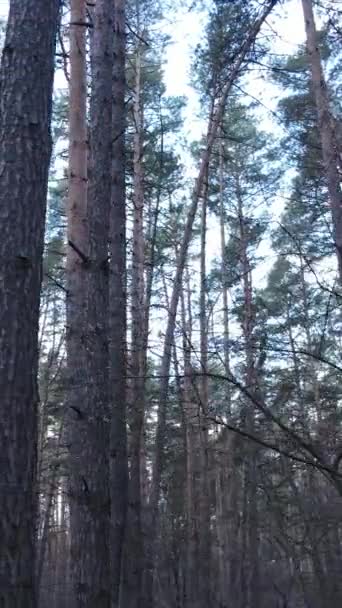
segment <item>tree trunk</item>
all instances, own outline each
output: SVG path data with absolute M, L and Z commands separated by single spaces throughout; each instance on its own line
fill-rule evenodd
M 207 220 L 208 180 L 208 169 L 204 180 L 202 204 L 201 231 L 200 272 L 200 358 L 201 372 L 199 398 L 199 424 L 201 453 L 200 488 L 200 519 L 199 523 L 200 537 L 200 555 L 199 562 L 200 572 L 199 581 L 200 585 L 199 596 L 201 605 L 205 608 L 211 604 L 211 578 L 210 574 L 211 560 L 210 508 L 209 481 L 209 438 L 208 433 L 209 429 L 208 418 L 208 327 L 206 305 L 207 295 L 206 252 Z
M 312 0 L 302 0 L 302 4 L 304 17 L 307 42 L 307 48 L 309 56 L 311 70 L 313 90 L 318 119 L 318 127 L 320 135 L 325 174 L 332 213 L 333 230 L 338 264 L 340 282 L 342 283 L 342 201 L 341 180 L 339 171 L 341 167 L 338 148 L 334 133 L 334 121 L 329 108 L 330 104 L 326 83 L 321 63 L 320 53 L 318 45 L 318 40 L 314 17 Z
M 142 594 L 143 564 L 142 496 L 141 481 L 141 456 L 143 433 L 145 402 L 144 396 L 145 386 L 145 365 L 146 357 L 145 348 L 147 344 L 145 336 L 144 260 L 145 256 L 144 225 L 144 194 L 142 161 L 143 149 L 143 112 L 141 94 L 142 46 L 139 40 L 135 60 L 135 82 L 133 114 L 135 131 L 134 135 L 133 182 L 133 242 L 132 265 L 131 308 L 132 336 L 131 341 L 131 358 L 130 425 L 131 429 L 130 442 L 130 480 L 126 559 L 128 588 L 126 602 L 128 608 L 139 608 Z M 139 7 L 137 2 L 137 34 L 140 35 L 139 18 Z
M 241 586 L 242 608 L 259 608 L 260 602 L 259 568 L 258 547 L 259 543 L 258 534 L 257 499 L 257 482 L 256 478 L 257 470 L 256 459 L 257 453 L 253 444 L 249 442 L 246 446 L 244 456 L 244 520 L 243 524 L 244 552 L 242 562 Z M 244 215 L 244 207 L 239 176 L 236 176 L 236 193 L 238 204 L 239 234 L 240 248 L 240 260 L 242 268 L 243 284 L 243 332 L 246 363 L 245 368 L 245 383 L 251 394 L 255 394 L 257 390 L 257 372 L 255 364 L 255 342 L 254 338 L 255 316 L 253 308 L 252 273 L 248 251 L 248 245 L 246 231 L 246 219 Z M 247 402 L 243 405 L 242 420 L 245 430 L 253 436 L 255 425 L 255 415 L 253 403 Z
M 229 315 L 228 292 L 226 265 L 226 252 L 225 226 L 224 203 L 224 157 L 223 132 L 221 129 L 221 139 L 219 145 L 219 169 L 220 175 L 219 180 L 220 218 L 221 262 L 222 300 L 223 298 L 223 323 L 224 345 L 224 356 L 225 372 L 229 377 L 230 371 L 230 355 L 229 338 L 230 334 L 229 329 Z M 227 414 L 230 415 L 231 411 L 231 388 L 229 383 L 227 383 L 226 391 L 227 409 Z
M 42 524 L 41 536 L 38 555 L 37 564 L 36 585 L 37 605 L 40 606 L 41 592 L 41 586 L 43 578 L 44 566 L 48 541 L 50 521 L 51 521 L 51 515 L 57 494 L 59 469 L 60 464 L 59 459 L 60 458 L 61 442 L 64 431 L 64 419 L 62 419 L 56 440 L 56 452 L 55 456 L 56 462 L 50 466 L 52 469 L 51 475 L 48 481 L 45 497 L 46 501 L 44 517 Z M 54 564 L 55 570 L 58 564 Z
M 190 312 L 191 304 L 190 281 L 187 286 L 187 294 L 182 287 L 181 298 L 184 374 L 183 392 L 184 400 L 183 408 L 185 421 L 186 479 L 185 495 L 186 499 L 186 539 L 185 588 L 186 592 L 185 601 L 186 608 L 197 608 L 199 599 L 199 531 L 198 502 L 199 494 L 198 490 L 199 456 L 199 405 L 196 401 L 192 383 L 194 381 L 191 364 L 192 320 L 190 314 L 186 315 L 186 307 Z M 187 295 L 188 308 L 186 306 L 185 295 Z
M 66 266 L 67 296 L 66 308 L 67 326 L 67 364 L 68 376 L 67 413 L 68 419 L 67 432 L 69 448 L 70 503 L 71 567 L 75 601 L 78 606 L 84 605 L 81 598 L 84 581 L 85 573 L 83 546 L 87 535 L 87 518 L 83 482 L 86 477 L 85 469 L 88 445 L 86 413 L 84 409 L 87 393 L 87 375 L 86 370 L 87 354 L 86 331 L 86 290 L 88 243 L 87 216 L 87 165 L 88 161 L 87 124 L 87 85 L 86 30 L 82 23 L 86 22 L 86 0 L 71 0 L 70 25 L 70 68 L 69 101 L 69 183 L 67 217 L 67 238 L 68 242 Z
M 125 0 L 115 0 L 114 45 L 113 119 L 113 166 L 112 201 L 110 219 L 110 274 L 109 305 L 109 351 L 112 409 L 110 439 L 110 479 L 111 501 L 111 536 L 110 541 L 111 555 L 112 608 L 117 608 L 119 604 L 122 561 L 127 505 L 127 482 L 128 478 L 127 459 L 126 404 L 126 225 L 125 202 L 125 130 L 126 126 L 125 107 Z
M 114 21 L 113 0 L 97 0 L 94 13 L 94 24 L 92 38 L 92 86 L 90 102 L 90 145 L 88 203 L 87 215 L 89 234 L 88 258 L 86 262 L 87 276 L 86 324 L 87 330 L 87 382 L 86 415 L 87 442 L 84 461 L 85 471 L 83 482 L 85 486 L 84 495 L 88 533 L 82 548 L 82 558 L 84 562 L 83 605 L 110 608 L 111 584 L 109 541 L 110 531 L 109 450 L 110 419 L 111 413 L 109 402 L 108 299 L 109 277 L 108 245 L 112 179 L 111 175 L 112 163 L 112 83 L 114 64 Z
M 78 3 L 79 18 L 72 17 L 72 23 L 77 23 L 81 30 L 74 46 L 78 83 L 78 97 L 71 111 L 81 108 L 76 136 L 79 140 L 78 150 L 80 164 L 78 174 L 78 214 L 75 227 L 78 243 L 69 238 L 69 246 L 77 256 L 78 285 L 72 309 L 74 325 L 80 324 L 80 331 L 74 331 L 80 350 L 80 382 L 76 385 L 75 396 L 79 401 L 72 407 L 77 416 L 73 423 L 72 452 L 72 474 L 73 478 L 71 518 L 72 550 L 76 604 L 81 607 L 95 606 L 109 608 L 110 604 L 109 536 L 110 528 L 109 477 L 108 451 L 109 447 L 108 338 L 108 241 L 111 192 L 112 111 L 113 37 L 113 8 L 111 0 L 99 0 L 95 6 L 92 42 L 92 88 L 90 104 L 91 120 L 91 145 L 88 198 L 86 206 L 86 62 L 84 26 L 78 24 L 86 22 L 85 2 Z M 70 367 L 78 353 L 73 351 L 74 358 L 69 363 Z
M 37 384 L 38 354 L 38 323 L 48 175 L 51 151 L 50 123 L 51 119 L 55 43 L 60 3 L 56 0 L 11 0 L 0 72 L 0 229 L 1 233 L 0 254 L 0 392 L 1 396 L 0 415 L 1 470 L 0 477 L 0 603 L 3 608 L 32 608 L 36 607 L 34 586 L 37 503 L 37 487 L 36 482 L 38 389 Z

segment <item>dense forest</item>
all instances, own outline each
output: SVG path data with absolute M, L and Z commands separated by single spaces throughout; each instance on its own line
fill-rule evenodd
M 342 603 L 342 0 L 0 0 L 1 21 L 0 114 L 0 608 L 338 608 Z M 182 36 L 182 19 L 189 27 L 188 57 L 178 58 L 188 66 L 184 95 L 169 94 L 179 75 L 169 64 Z M 293 39 L 291 28 L 302 28 L 302 42 Z

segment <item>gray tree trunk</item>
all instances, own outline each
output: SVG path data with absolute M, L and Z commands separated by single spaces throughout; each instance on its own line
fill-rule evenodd
M 144 568 L 143 553 L 142 492 L 141 485 L 141 462 L 145 401 L 144 397 L 145 385 L 145 367 L 147 342 L 145 338 L 145 306 L 144 283 L 145 244 L 144 233 L 144 194 L 142 161 L 143 151 L 143 110 L 141 96 L 142 46 L 140 40 L 136 49 L 135 62 L 134 106 L 133 110 L 135 131 L 134 135 L 133 180 L 133 241 L 132 264 L 131 307 L 131 319 L 132 327 L 131 338 L 130 377 L 130 477 L 126 562 L 128 591 L 125 605 L 129 608 L 139 608 L 142 594 L 143 566 Z M 139 7 L 137 4 L 137 32 L 140 36 L 139 17 Z
M 89 234 L 89 246 L 86 263 L 87 274 L 86 285 L 87 292 L 86 297 L 87 388 L 85 404 L 85 418 L 86 440 L 84 447 L 84 462 L 83 487 L 85 526 L 87 532 L 81 546 L 83 566 L 82 588 L 79 596 L 80 606 L 109 608 L 111 600 L 110 551 L 109 543 L 110 531 L 109 449 L 110 418 L 108 360 L 108 244 L 111 195 L 112 133 L 112 83 L 114 60 L 114 13 L 113 0 L 97 0 L 93 16 L 94 22 L 91 53 L 92 81 L 90 104 L 90 149 L 87 218 Z
M 208 169 L 204 180 L 202 203 L 201 224 L 200 276 L 200 358 L 201 372 L 199 398 L 200 434 L 201 460 L 199 501 L 200 505 L 200 557 L 199 564 L 200 568 L 199 589 L 200 605 L 206 608 L 211 602 L 211 546 L 210 513 L 209 466 L 209 442 L 208 401 L 208 327 L 206 306 L 207 302 L 206 250 L 207 223 L 208 182 L 209 176 Z
M 110 437 L 110 480 L 111 502 L 111 535 L 110 540 L 112 595 L 112 608 L 119 607 L 121 574 L 127 506 L 127 483 L 128 479 L 126 415 L 126 383 L 127 379 L 126 362 L 126 224 L 125 201 L 125 132 L 126 126 L 125 103 L 125 58 L 126 54 L 125 35 L 125 0 L 115 0 L 114 43 L 114 54 L 115 60 L 113 90 L 113 137 L 112 200 L 110 216 L 110 278 L 109 301 L 109 338 L 110 382 L 112 405 Z
M 51 151 L 50 123 L 51 119 L 55 43 L 60 3 L 56 0 L 11 0 L 0 72 L 0 286 L 0 433 L 1 455 L 0 480 L 0 605 L 4 608 L 36 608 L 34 587 L 37 502 L 36 468 L 37 464 L 37 426 L 38 398 L 37 379 L 38 357 L 38 323 L 48 175 Z
M 226 248 L 225 225 L 224 204 L 224 160 L 223 131 L 221 131 L 221 137 L 219 145 L 219 189 L 220 211 L 220 224 L 221 268 L 222 293 L 223 305 L 223 322 L 224 344 L 224 355 L 225 371 L 226 375 L 230 376 L 230 352 L 229 339 L 230 335 L 229 326 L 229 307 L 226 262 L 226 256 L 225 252 Z M 230 415 L 231 411 L 231 387 L 229 383 L 225 383 L 228 385 L 225 389 L 227 402 L 226 407 L 227 414 Z

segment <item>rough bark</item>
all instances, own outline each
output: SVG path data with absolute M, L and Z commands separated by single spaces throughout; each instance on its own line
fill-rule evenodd
M 188 213 L 184 232 L 178 255 L 176 272 L 173 283 L 173 288 L 165 335 L 163 354 L 160 369 L 160 377 L 158 415 L 155 454 L 153 466 L 152 483 L 150 505 L 150 531 L 149 540 L 150 566 L 149 587 L 146 591 L 146 608 L 153 608 L 153 574 L 154 568 L 155 546 L 158 535 L 158 510 L 160 491 L 160 484 L 163 467 L 163 453 L 165 440 L 166 418 L 169 376 L 174 330 L 183 274 L 189 245 L 191 240 L 193 225 L 197 211 L 198 203 L 203 189 L 203 185 L 209 161 L 228 96 L 241 67 L 251 47 L 257 36 L 262 25 L 276 4 L 278 0 L 271 0 L 266 6 L 260 17 L 255 21 L 241 47 L 240 53 L 236 61 L 232 66 L 230 74 L 225 84 L 222 88 L 221 96 L 215 108 L 209 124 L 205 147 L 202 154 L 198 176 L 196 180 Z
M 259 540 L 258 535 L 257 496 L 257 482 L 256 478 L 257 470 L 256 461 L 257 453 L 253 444 L 249 443 L 245 448 L 243 465 L 244 483 L 244 502 L 242 531 L 243 539 L 243 553 L 241 565 L 241 608 L 259 608 L 260 602 L 258 551 Z M 246 219 L 244 215 L 244 206 L 240 178 L 236 174 L 236 194 L 238 207 L 240 258 L 243 280 L 243 332 L 245 356 L 245 383 L 252 395 L 257 393 L 257 374 L 255 362 L 255 341 L 254 337 L 255 317 L 253 302 L 252 277 L 252 270 L 248 252 L 248 242 L 246 232 Z M 254 405 L 247 401 L 242 408 L 242 422 L 247 432 L 253 435 L 255 426 L 255 416 Z
M 216 469 L 215 474 L 215 520 L 217 551 L 218 573 L 217 595 L 220 607 L 227 608 L 230 602 L 238 603 L 238 589 L 239 585 L 237 563 L 239 558 L 238 551 L 238 535 L 239 511 L 236 507 L 239 503 L 238 488 L 238 473 L 235 461 L 235 439 L 230 432 L 223 430 L 218 438 L 216 443 L 213 447 L 214 451 L 214 461 Z
M 200 479 L 200 560 L 199 593 L 200 603 L 204 608 L 211 604 L 211 580 L 210 576 L 211 554 L 210 511 L 209 478 L 209 440 L 208 407 L 208 327 L 206 306 L 207 302 L 206 250 L 207 224 L 208 176 L 208 169 L 204 181 L 202 202 L 201 225 L 200 275 L 200 357 L 201 373 L 199 397 L 200 423 L 199 427 L 201 452 L 200 457 L 201 462 Z
M 327 86 L 322 67 L 314 15 L 312 0 L 302 0 L 302 4 L 304 17 L 308 51 L 312 78 L 312 85 L 318 120 L 318 127 L 320 135 L 325 173 L 332 214 L 333 231 L 338 263 L 339 275 L 340 282 L 342 283 L 342 196 L 340 170 L 340 158 L 334 130 L 334 119 L 329 108 L 330 104 Z
M 112 405 L 110 440 L 110 479 L 111 501 L 111 535 L 110 542 L 111 552 L 112 608 L 117 608 L 119 604 L 121 572 L 127 505 L 127 481 L 128 477 L 127 462 L 126 401 L 126 225 L 125 200 L 125 130 L 126 126 L 125 107 L 125 0 L 116 0 L 114 20 L 114 54 L 115 58 L 113 88 L 113 136 L 112 199 L 110 217 L 110 254 L 109 331 L 110 382 Z
M 225 371 L 226 375 L 230 376 L 230 357 L 229 338 L 230 334 L 229 329 L 229 310 L 228 291 L 226 265 L 226 249 L 225 226 L 224 203 L 224 159 L 223 134 L 221 130 L 221 137 L 219 145 L 219 189 L 220 211 L 220 229 L 221 263 L 221 272 L 223 308 L 223 322 L 224 344 L 224 357 Z M 229 416 L 231 412 L 231 388 L 228 382 L 226 389 L 227 413 Z
M 69 93 L 69 183 L 67 213 L 67 238 L 68 242 L 66 266 L 67 296 L 66 308 L 67 324 L 67 369 L 68 373 L 67 416 L 67 434 L 69 447 L 70 505 L 70 526 L 72 579 L 75 602 L 77 606 L 85 605 L 83 586 L 88 584 L 85 562 L 86 558 L 83 548 L 87 534 L 87 512 L 84 483 L 88 483 L 86 466 L 88 455 L 87 418 L 84 410 L 87 393 L 87 379 L 86 366 L 87 358 L 86 321 L 87 258 L 88 254 L 87 201 L 87 168 L 88 160 L 87 107 L 87 85 L 86 30 L 82 23 L 86 22 L 86 0 L 72 0 L 70 8 L 70 70 Z
M 98 0 L 95 7 L 91 54 L 92 72 L 92 81 L 90 103 L 90 148 L 87 216 L 89 243 L 86 261 L 86 331 L 87 357 L 86 361 L 87 387 L 85 403 L 78 405 L 85 419 L 85 439 L 82 474 L 85 524 L 87 533 L 83 540 L 81 560 L 83 564 L 82 585 L 80 600 L 82 606 L 96 606 L 100 608 L 109 608 L 111 593 L 110 555 L 109 548 L 110 521 L 109 458 L 109 444 L 110 422 L 108 359 L 108 246 L 112 180 L 111 176 L 112 160 L 112 83 L 114 60 L 114 21 L 113 0 Z
M 51 151 L 51 136 L 50 132 L 55 44 L 59 10 L 59 0 L 11 0 L 0 72 L 0 228 L 1 232 L 0 255 L 0 420 L 1 465 L 0 482 L 0 604 L 5 608 L 31 608 L 36 607 L 34 585 L 35 563 L 35 541 L 37 506 L 36 483 L 38 389 L 37 384 L 38 352 L 38 323 L 48 175 Z

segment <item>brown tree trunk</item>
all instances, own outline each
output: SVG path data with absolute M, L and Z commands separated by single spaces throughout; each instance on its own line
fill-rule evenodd
M 200 587 L 199 592 L 200 604 L 205 608 L 211 604 L 211 548 L 210 515 L 209 474 L 209 449 L 208 396 L 208 327 L 206 306 L 207 300 L 206 252 L 207 222 L 208 178 L 208 170 L 207 169 L 203 189 L 201 227 L 200 274 L 200 358 L 201 372 L 199 397 L 200 435 L 201 459 L 200 482 L 200 554 L 199 565 L 200 569 L 199 578 Z
M 230 355 L 229 338 L 230 334 L 229 329 L 229 315 L 228 292 L 226 265 L 226 249 L 225 226 L 224 203 L 224 157 L 223 132 L 221 129 L 221 137 L 219 145 L 219 169 L 220 175 L 219 179 L 220 221 L 221 269 L 222 292 L 223 306 L 223 322 L 224 344 L 224 356 L 225 372 L 229 377 L 230 371 Z M 229 383 L 227 383 L 226 391 L 227 409 L 227 414 L 230 415 L 231 411 L 231 388 Z
M 125 130 L 126 126 L 125 105 L 125 57 L 126 53 L 125 38 L 125 0 L 115 0 L 114 43 L 113 122 L 113 138 L 112 201 L 110 217 L 110 277 L 109 300 L 109 339 L 110 383 L 112 406 L 110 438 L 110 480 L 111 502 L 111 535 L 110 542 L 112 593 L 112 608 L 119 607 L 122 560 L 127 506 L 127 482 L 128 478 L 127 459 L 126 404 L 126 225 L 125 200 Z
M 302 4 L 304 17 L 307 42 L 307 48 L 309 56 L 311 70 L 313 90 L 318 119 L 318 126 L 321 142 L 323 159 L 332 214 L 332 219 L 334 236 L 338 265 L 340 282 L 342 283 L 342 196 L 340 170 L 340 160 L 338 148 L 334 133 L 334 120 L 329 108 L 330 105 L 328 91 L 322 67 L 317 34 L 314 16 L 312 0 L 302 0 Z
M 84 24 L 86 19 L 85 3 L 78 4 L 79 20 L 72 18 L 84 32 L 79 32 L 80 39 L 75 41 L 76 66 L 79 71 L 74 75 L 80 79 L 74 108 L 71 104 L 71 113 L 81 107 L 82 114 L 79 118 L 78 130 L 80 162 L 77 190 L 79 214 L 77 218 L 75 239 L 80 237 L 81 242 L 74 242 L 69 238 L 69 247 L 78 257 L 78 290 L 74 299 L 73 319 L 75 325 L 79 324 L 81 329 L 75 333 L 80 349 L 80 367 L 79 382 L 76 386 L 75 397 L 79 401 L 71 407 L 74 411 L 73 434 L 71 441 L 73 487 L 72 492 L 71 524 L 75 595 L 77 606 L 96 606 L 106 608 L 110 606 L 109 542 L 110 522 L 108 449 L 109 443 L 108 343 L 108 241 L 111 192 L 112 109 L 113 39 L 113 8 L 111 0 L 99 0 L 95 6 L 92 42 L 92 86 L 90 106 L 91 114 L 91 145 L 88 198 L 86 207 L 86 66 Z M 74 358 L 68 362 L 71 367 Z
M 258 534 L 257 494 L 257 483 L 256 476 L 257 472 L 256 459 L 257 454 L 254 445 L 249 442 L 246 446 L 244 454 L 244 516 L 242 533 L 244 540 L 243 557 L 241 567 L 241 596 L 242 600 L 241 608 L 259 608 L 260 602 L 259 569 L 258 547 L 259 543 Z M 246 220 L 244 216 L 244 208 L 239 177 L 236 175 L 236 193 L 238 204 L 239 234 L 240 246 L 240 260 L 242 268 L 243 282 L 243 307 L 244 311 L 243 324 L 243 330 L 245 357 L 245 379 L 246 385 L 251 394 L 257 394 L 257 372 L 255 364 L 255 347 L 254 338 L 255 316 L 253 308 L 252 274 L 251 265 L 248 253 L 248 244 L 246 232 Z M 255 420 L 254 404 L 247 402 L 243 405 L 242 419 L 245 430 L 252 435 L 254 434 Z
M 0 229 L 1 233 L 0 254 L 0 437 L 1 451 L 0 484 L 0 603 L 3 608 L 32 608 L 36 607 L 34 586 L 37 501 L 37 487 L 36 483 L 38 390 L 37 385 L 38 351 L 38 323 L 48 175 L 51 151 L 51 136 L 50 131 L 55 43 L 59 9 L 59 0 L 11 0 L 0 72 Z

